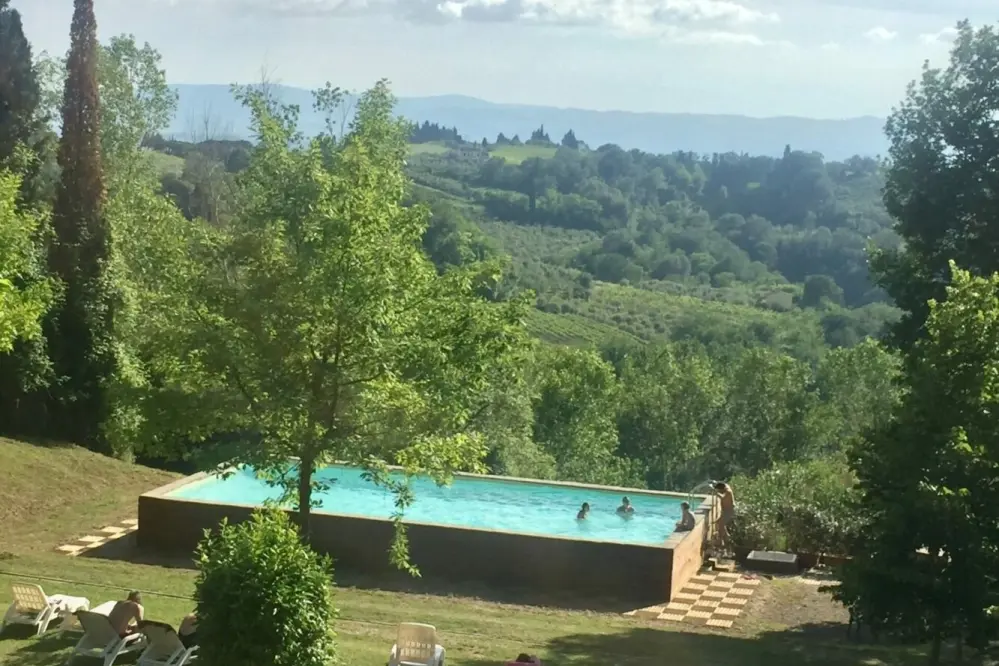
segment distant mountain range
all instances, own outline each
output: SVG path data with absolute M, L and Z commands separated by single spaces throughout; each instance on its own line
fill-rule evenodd
M 674 113 L 639 113 L 620 111 L 600 111 L 492 103 L 471 97 L 449 95 L 445 96 L 400 98 L 396 113 L 416 122 L 429 121 L 456 127 L 466 139 L 480 141 L 485 137 L 492 143 L 500 131 L 510 138 L 517 133 L 524 140 L 542 124 L 553 141 L 558 141 L 567 130 L 573 129 L 577 137 L 593 147 L 608 143 L 618 144 L 624 148 L 664 153 L 680 150 L 704 154 L 731 152 L 779 156 L 787 145 L 799 150 L 818 151 L 830 159 L 843 159 L 855 155 L 874 156 L 886 153 L 887 141 L 883 133 L 884 120 L 870 116 L 838 120 L 791 117 L 754 118 L 745 116 Z M 178 112 L 167 134 L 179 139 L 203 138 L 206 130 L 216 138 L 249 138 L 249 114 L 232 96 L 227 85 L 207 84 L 201 85 L 184 84 L 172 86 L 179 94 Z M 312 109 L 312 93 L 303 89 L 285 86 L 274 86 L 275 93 L 285 103 L 300 105 L 301 113 L 300 127 L 308 135 L 321 130 L 322 120 Z

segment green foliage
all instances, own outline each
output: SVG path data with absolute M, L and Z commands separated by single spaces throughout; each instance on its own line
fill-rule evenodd
M 0 167 L 16 171 L 22 175 L 20 199 L 37 205 L 46 192 L 46 172 L 50 133 L 46 126 L 47 117 L 43 112 L 39 74 L 33 63 L 31 46 L 24 34 L 20 14 L 17 10 L 4 5 L 0 9 L 0 60 L 4 71 L 0 79 L 0 98 L 3 102 L 0 108 Z
M 892 419 L 873 432 L 865 444 L 857 448 L 853 463 L 869 521 L 852 563 L 845 573 L 839 597 L 872 621 L 899 635 L 934 640 L 934 658 L 938 658 L 942 639 L 964 635 L 973 646 L 983 646 L 992 629 L 988 609 L 997 604 L 999 590 L 989 572 L 996 571 L 999 548 L 999 498 L 993 482 L 999 472 L 999 444 L 995 419 L 999 386 L 999 275 L 980 279 L 951 265 L 952 274 L 945 301 L 930 301 L 925 337 L 914 344 L 908 356 L 903 377 L 907 389 Z
M 0 168 L 0 354 L 10 353 L 16 340 L 28 341 L 37 339 L 41 334 L 41 319 L 52 303 L 54 294 L 52 283 L 40 273 L 41 259 L 38 252 L 37 233 L 45 221 L 43 217 L 30 211 L 20 210 L 17 204 L 21 187 L 22 177 Z
M 101 429 L 107 415 L 107 380 L 114 375 L 116 364 L 113 335 L 115 296 L 107 278 L 111 239 L 103 211 L 105 192 L 100 150 L 100 103 L 96 65 L 99 48 L 92 0 L 75 0 L 62 112 L 62 131 L 58 159 L 62 171 L 52 216 L 55 237 L 50 247 L 49 266 L 51 273 L 64 285 L 64 298 L 54 309 L 46 322 L 45 331 L 56 374 L 61 379 L 53 391 L 50 417 L 59 437 L 100 449 L 106 449 Z
M 409 183 L 403 172 L 408 126 L 391 115 L 393 100 L 384 82 L 362 96 L 349 134 L 339 139 L 326 134 L 305 142 L 296 130 L 294 108 L 279 108 L 256 91 L 241 92 L 252 113 L 260 141 L 240 182 L 241 211 L 225 227 L 196 226 L 188 250 L 191 261 L 164 284 L 158 315 L 147 314 L 160 328 L 144 344 L 157 371 L 156 382 L 139 400 L 148 410 L 145 440 L 155 444 L 174 432 L 222 459 L 252 465 L 282 487 L 297 508 L 306 536 L 315 485 L 312 472 L 322 464 L 339 460 L 363 466 L 374 481 L 389 485 L 397 494 L 397 540 L 391 552 L 396 563 L 408 567 L 401 514 L 412 499 L 407 486 L 390 480 L 386 465 L 399 464 L 410 475 L 425 473 L 445 484 L 454 470 L 480 470 L 486 449 L 474 422 L 493 396 L 493 381 L 526 343 L 522 301 L 491 304 L 476 293 L 497 278 L 494 264 L 474 264 L 439 274 L 419 245 L 426 227 L 426 209 L 400 206 Z M 239 440 L 232 448 L 214 449 L 212 437 L 235 432 Z
M 724 380 L 702 350 L 663 345 L 640 348 L 628 354 L 622 364 L 621 374 L 622 394 L 618 423 L 622 451 L 631 458 L 646 461 L 645 479 L 650 487 L 660 489 L 675 489 L 685 486 L 692 476 L 690 468 L 702 453 L 702 445 L 712 417 L 721 407 L 725 391 Z
M 748 549 L 787 550 L 798 553 L 815 554 L 849 555 L 853 540 L 862 526 L 854 485 L 854 478 L 844 459 L 837 457 L 810 461 L 780 463 L 754 477 L 737 476 L 730 480 L 738 495 L 738 519 L 732 529 L 733 543 L 739 548 Z
M 593 351 L 561 347 L 541 347 L 536 360 L 537 394 L 534 404 L 534 441 L 554 459 L 558 478 L 590 483 L 602 483 L 614 485 L 629 485 L 635 482 L 633 473 L 626 461 L 616 456 L 617 440 L 615 417 L 619 391 L 613 367 Z
M 302 544 L 297 531 L 282 511 L 259 511 L 249 521 L 235 526 L 223 522 L 216 533 L 207 533 L 197 552 L 198 575 L 196 585 L 199 648 L 198 661 L 209 666 L 236 664 L 252 666 L 328 666 L 336 657 L 333 628 L 337 613 L 333 603 L 331 562 Z
M 999 103 L 994 88 L 994 72 L 999 65 L 999 30 L 990 25 L 976 30 L 966 21 L 958 24 L 958 33 L 946 68 L 934 68 L 925 63 L 921 78 L 910 86 L 905 100 L 892 112 L 885 129 L 891 143 L 884 202 L 895 223 L 895 231 L 905 242 L 904 248 L 882 252 L 873 263 L 875 276 L 905 314 L 893 331 L 892 342 L 905 350 L 926 333 L 922 326 L 928 315 L 927 301 L 945 298 L 949 261 L 953 260 L 979 275 L 989 275 L 999 268 L 999 237 L 995 232 L 995 206 L 993 194 L 999 187 L 999 176 L 992 158 L 999 146 L 994 120 Z
M 176 111 L 177 94 L 169 89 L 159 53 L 147 43 L 140 48 L 131 34 L 113 37 L 108 44 L 100 49 L 99 77 L 101 105 L 101 149 L 112 195 L 118 178 L 127 176 L 123 173 L 139 167 L 136 158 L 141 154 L 138 149 L 146 137 L 166 127 Z

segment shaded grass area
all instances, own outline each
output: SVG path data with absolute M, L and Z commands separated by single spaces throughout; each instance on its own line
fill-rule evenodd
M 399 622 L 416 621 L 435 625 L 448 652 L 448 662 L 460 666 L 498 665 L 524 651 L 539 654 L 547 664 L 718 666 L 809 664 L 832 666 L 905 666 L 924 662 L 925 656 L 908 650 L 851 644 L 843 640 L 841 611 L 800 583 L 767 580 L 735 628 L 724 632 L 624 618 L 614 605 L 576 601 L 576 606 L 514 590 L 493 590 L 480 586 L 445 585 L 429 580 L 364 578 L 337 571 L 336 603 L 341 613 L 336 627 L 341 662 L 359 666 L 384 664 Z M 62 593 L 87 597 L 93 605 L 122 597 L 130 589 L 142 590 L 149 618 L 176 624 L 192 608 L 195 578 L 190 561 L 167 560 L 137 550 L 125 541 L 87 556 L 71 557 L 53 552 L 51 548 L 89 530 L 134 514 L 136 495 L 172 479 L 173 475 L 105 458 L 75 447 L 35 445 L 0 439 L 0 505 L 3 509 L 0 566 L 0 606 L 10 602 L 10 581 L 38 582 L 48 594 Z M 17 627 L 0 634 L 0 663 L 9 666 L 53 666 L 64 663 L 76 637 L 60 638 L 55 630 L 38 639 Z M 11 524 L 18 529 L 16 538 L 7 538 Z M 810 618 L 815 628 L 801 626 Z

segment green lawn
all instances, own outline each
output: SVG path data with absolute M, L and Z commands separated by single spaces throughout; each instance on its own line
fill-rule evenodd
M 161 177 L 169 173 L 179 177 L 182 173 L 186 162 L 183 158 L 156 151 L 150 150 L 147 153 L 148 158 L 156 171 Z
M 409 144 L 409 152 L 411 155 L 430 154 L 442 154 L 446 153 L 450 150 L 446 145 L 438 143 L 422 143 L 418 144 Z
M 548 159 L 554 157 L 557 151 L 557 146 L 535 145 L 525 145 L 520 146 L 506 145 L 492 147 L 490 150 L 492 156 L 499 157 L 512 164 L 519 164 L 527 159 L 536 158 Z
M 842 625 L 814 633 L 802 632 L 801 621 L 837 622 L 843 614 L 810 586 L 788 581 L 765 581 L 747 613 L 732 630 L 717 632 L 631 620 L 606 607 L 601 610 L 569 610 L 565 600 L 549 600 L 547 606 L 508 591 L 502 598 L 494 589 L 447 587 L 428 581 L 373 581 L 342 576 L 335 598 L 341 614 L 336 626 L 341 662 L 358 666 L 384 664 L 399 621 L 434 623 L 448 652 L 448 663 L 458 666 L 498 665 L 524 651 L 537 653 L 549 664 L 663 666 L 820 664 L 830 666 L 904 665 L 921 663 L 925 657 L 905 651 L 855 645 L 842 641 Z M 186 562 L 166 561 L 138 551 L 125 541 L 106 553 L 73 558 L 53 552 L 53 547 L 100 527 L 135 515 L 136 495 L 169 480 L 173 475 L 107 459 L 74 447 L 38 446 L 0 439 L 0 523 L 3 527 L 0 551 L 0 605 L 10 603 L 9 583 L 14 580 L 40 583 L 48 594 L 63 593 L 88 597 L 93 605 L 121 597 L 127 589 L 142 590 L 148 617 L 174 623 L 193 608 L 194 573 Z M 0 663 L 9 666 L 53 666 L 64 662 L 74 637 L 59 638 L 55 630 L 38 639 L 15 627 L 0 635 Z

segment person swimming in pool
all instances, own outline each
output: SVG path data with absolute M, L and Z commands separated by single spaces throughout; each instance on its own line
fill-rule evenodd
M 584 502 L 581 507 L 581 508 L 577 514 L 576 520 L 585 520 L 588 516 L 590 510 L 590 506 L 588 503 Z
M 617 508 L 616 513 L 624 517 L 629 517 L 633 515 L 635 510 L 631 504 L 629 498 L 626 496 L 622 498 L 622 504 Z

